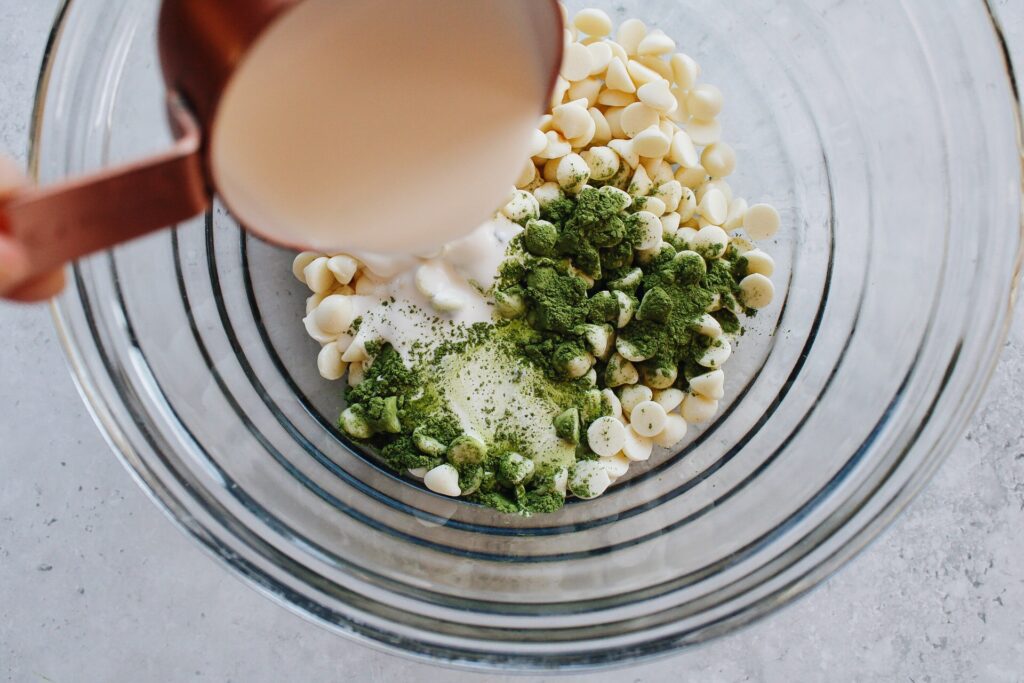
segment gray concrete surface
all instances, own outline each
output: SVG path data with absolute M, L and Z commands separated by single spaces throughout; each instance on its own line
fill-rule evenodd
M 310 625 L 254 593 L 197 550 L 163 518 L 107 450 L 70 381 L 46 309 L 0 305 L 0 678 L 12 681 L 94 682 L 151 681 L 471 681 L 480 677 L 431 669 L 357 646 Z M 1023 681 L 1024 673 L 1024 320 L 1017 320 L 988 398 L 941 473 L 894 527 L 843 571 L 799 603 L 744 631 L 673 659 L 586 679 L 597 681 L 815 681 L 820 680 Z M 34 79 L 57 0 L 0 0 L 0 148 L 23 159 Z M 1018 51 L 1024 54 L 1024 7 L 1019 0 L 1002 0 L 998 3 Z

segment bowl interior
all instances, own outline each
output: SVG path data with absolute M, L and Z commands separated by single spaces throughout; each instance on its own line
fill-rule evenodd
M 301 328 L 306 290 L 289 272 L 292 254 L 242 232 L 221 206 L 193 221 L 80 263 L 57 309 L 58 324 L 82 390 L 117 450 L 178 523 L 242 574 L 286 604 L 345 633 L 412 654 L 486 667 L 593 666 L 656 654 L 712 636 L 764 613 L 814 584 L 876 534 L 934 469 L 982 392 L 1004 332 L 1020 249 L 1017 131 L 1011 81 L 985 4 L 871 0 L 860 3 L 651 0 L 600 3 L 616 22 L 635 16 L 668 32 L 725 94 L 724 138 L 736 148 L 740 166 L 729 182 L 738 195 L 779 206 L 785 227 L 765 247 L 776 260 L 776 303 L 752 320 L 727 368 L 727 395 L 715 422 L 691 431 L 680 450 L 659 453 L 597 500 L 572 502 L 557 514 L 520 518 L 440 497 L 381 468 L 335 429 L 343 387 L 320 379 L 315 366 L 316 346 Z M 61 15 L 40 92 L 32 158 L 43 181 L 151 153 L 168 142 L 154 37 L 156 0 L 69 2 Z

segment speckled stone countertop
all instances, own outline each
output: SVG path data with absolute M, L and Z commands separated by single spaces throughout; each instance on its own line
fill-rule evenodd
M 0 306 L 0 680 L 66 683 L 140 681 L 408 681 L 412 680 L 475 681 L 482 677 L 430 668 L 363 648 L 323 631 L 256 594 L 204 555 L 168 523 L 109 452 L 72 385 L 46 307 Z M 586 677 L 587 681 L 815 681 L 819 680 L 1024 681 L 1024 314 L 1020 309 L 988 396 L 965 435 L 934 481 L 892 528 L 841 572 L 801 601 L 750 628 L 674 658 L 621 671 Z M 57 0 L 0 0 L 0 148 L 23 160 L 34 82 Z M 1024 1 L 995 0 L 1019 63 L 1024 66 Z

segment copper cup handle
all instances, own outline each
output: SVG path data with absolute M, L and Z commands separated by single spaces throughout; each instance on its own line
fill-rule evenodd
M 44 188 L 30 187 L 16 192 L 0 205 L 0 230 L 11 235 L 27 249 L 30 265 L 29 277 L 43 273 L 87 255 L 193 217 L 203 212 L 210 206 L 211 196 L 206 184 L 202 154 L 202 136 L 194 117 L 176 97 L 171 97 L 168 107 L 170 120 L 177 137 L 175 145 L 167 152 L 142 161 L 107 170 Z

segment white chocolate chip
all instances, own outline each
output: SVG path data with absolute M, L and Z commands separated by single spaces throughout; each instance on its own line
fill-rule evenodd
M 532 218 L 539 218 L 540 210 L 539 203 L 532 193 L 524 190 L 516 190 L 512 200 L 502 208 L 502 214 L 514 221 L 520 221 Z
M 610 389 L 606 388 L 601 391 L 603 399 L 607 401 L 612 411 L 612 416 L 621 421 L 623 414 L 621 403 L 616 394 Z
M 648 175 L 646 170 L 642 165 L 638 165 L 627 188 L 627 192 L 634 197 L 644 197 L 648 195 L 653 188 L 653 184 Z
M 359 265 L 357 261 L 349 255 L 338 255 L 332 257 L 327 261 L 327 266 L 334 276 L 337 282 L 342 285 L 346 285 L 350 283 L 358 271 Z
M 716 339 L 723 335 L 723 330 L 719 321 L 709 314 L 705 313 L 699 320 L 696 325 L 696 329 L 701 335 Z
M 597 42 L 587 45 L 587 47 L 591 54 L 591 60 L 592 64 L 591 71 L 591 76 L 598 76 L 605 73 L 612 59 L 613 55 L 612 49 L 607 42 Z
M 652 400 L 653 394 L 652 390 L 647 386 L 640 384 L 628 385 L 621 389 L 619 398 L 623 412 L 627 414 L 631 413 L 635 406 L 646 401 Z
M 534 197 L 538 201 L 538 205 L 543 208 L 560 199 L 564 198 L 564 194 L 557 182 L 546 182 L 533 190 Z
M 644 84 L 637 89 L 637 96 L 639 100 L 654 110 L 666 115 L 676 110 L 678 106 L 678 102 L 670 90 L 668 82 L 663 80 L 660 80 Z
M 768 239 L 775 235 L 779 228 L 781 221 L 778 211 L 769 204 L 757 204 L 749 208 L 743 219 L 743 227 L 752 240 L 763 240 Z
M 612 22 L 608 14 L 602 10 L 594 8 L 587 8 L 578 12 L 573 19 L 573 25 L 580 31 L 592 37 L 604 37 L 610 34 L 612 29 Z
M 577 379 L 587 374 L 591 369 L 595 362 L 595 357 L 588 353 L 582 355 L 576 356 L 569 360 L 565 368 L 567 376 L 572 379 Z
M 588 427 L 587 434 L 588 445 L 593 452 L 602 457 L 609 457 L 621 451 L 625 443 L 625 428 L 621 422 L 613 417 L 599 417 Z
M 702 84 L 691 89 L 687 98 L 687 108 L 689 112 L 695 119 L 706 120 L 711 120 L 716 118 L 722 110 L 724 101 L 721 91 L 713 85 L 707 84 Z
M 462 494 L 459 484 L 459 474 L 455 467 L 446 463 L 429 470 L 424 476 L 424 483 L 428 489 L 436 493 L 451 497 L 458 497 Z
M 697 195 L 698 203 L 702 200 L 705 194 L 712 189 L 716 189 L 722 193 L 728 203 L 734 199 L 734 193 L 731 187 L 727 181 L 723 179 L 713 179 L 706 182 L 697 189 Z
M 651 55 L 660 56 L 672 52 L 676 49 L 676 45 L 674 41 L 662 31 L 657 29 L 647 34 L 638 44 L 637 53 L 640 55 Z
M 697 62 L 687 55 L 681 53 L 677 53 L 670 58 L 670 63 L 673 73 L 673 79 L 676 86 L 685 92 L 693 89 L 700 74 L 700 68 Z
M 661 222 L 658 217 L 649 211 L 644 210 L 636 213 L 635 215 L 639 222 L 641 237 L 640 241 L 635 247 L 641 250 L 652 249 L 661 244 L 663 237 L 663 227 Z
M 620 336 L 616 338 L 615 343 L 616 350 L 621 357 L 630 362 L 641 362 L 647 360 L 652 356 L 648 353 L 643 351 L 637 346 Z
M 662 432 L 654 438 L 655 443 L 660 446 L 666 448 L 672 448 L 682 441 L 685 437 L 688 429 L 688 425 L 685 419 L 681 415 L 669 414 L 667 418 L 665 427 Z
M 742 254 L 746 260 L 747 274 L 759 274 L 770 278 L 774 272 L 775 265 L 774 261 L 770 255 L 759 249 L 753 249 Z
M 647 159 L 643 162 L 653 183 L 658 187 L 675 180 L 672 165 L 667 161 L 662 158 L 656 159 Z
M 665 205 L 666 212 L 676 212 L 683 197 L 683 186 L 677 181 L 673 179 L 659 185 L 657 189 L 657 196 L 661 198 Z
M 713 178 L 720 178 L 729 176 L 735 171 L 736 163 L 736 156 L 735 152 L 731 146 L 723 142 L 717 142 L 706 147 L 701 156 L 701 164 Z
M 374 296 L 378 294 L 383 287 L 382 283 L 368 274 L 364 274 L 355 280 L 354 289 L 356 294 L 362 296 Z
M 690 389 L 695 393 L 708 399 L 719 400 L 724 396 L 724 386 L 725 376 L 723 370 L 715 370 L 710 372 L 694 377 L 689 380 Z
M 350 297 L 343 295 L 329 295 L 316 308 L 312 314 L 317 327 L 328 335 L 337 335 L 347 331 L 351 326 L 355 318 L 354 309 Z
M 560 159 L 557 169 L 557 180 L 560 187 L 567 192 L 576 194 L 586 185 L 590 178 L 590 169 L 586 161 L 579 154 L 570 154 Z
M 731 237 L 730 243 L 739 255 L 744 255 L 748 252 L 755 250 L 755 245 L 749 240 L 744 237 L 735 235 Z
M 591 54 L 587 46 L 574 42 L 566 46 L 561 69 L 561 76 L 569 81 L 576 81 L 581 80 L 589 76 L 593 65 Z
M 416 289 L 424 296 L 428 298 L 433 296 L 438 292 L 445 281 L 446 277 L 443 267 L 438 263 L 428 263 L 420 266 L 416 269 L 413 279 Z
M 653 400 L 663 407 L 666 413 L 670 413 L 680 406 L 686 395 L 683 391 L 673 388 L 667 388 L 653 393 Z
M 689 135 L 684 131 L 679 131 L 674 134 L 668 155 L 669 160 L 682 166 L 688 168 L 696 168 L 700 166 L 700 159 L 693 142 Z
M 614 196 L 620 202 L 624 209 L 628 209 L 632 204 L 632 197 L 626 192 L 616 187 L 606 186 L 599 191 Z
M 698 145 L 705 146 L 713 144 L 721 140 L 722 126 L 718 119 L 704 120 L 694 118 L 686 124 L 686 129 L 693 142 Z
M 677 233 L 681 221 L 679 213 L 665 213 L 660 219 L 663 227 L 663 240 L 665 236 L 673 236 Z
M 563 496 L 565 496 L 567 492 L 569 474 L 568 469 L 563 467 L 556 472 L 553 478 L 553 489 Z
M 632 93 L 623 92 L 616 90 L 605 89 L 599 95 L 597 99 L 597 104 L 608 107 L 625 107 L 638 101 L 636 95 Z
M 727 362 L 731 355 L 732 351 L 731 345 L 725 337 L 719 337 L 712 346 L 708 348 L 698 361 L 699 365 L 712 369 L 720 368 Z
M 622 60 L 617 57 L 613 57 L 609 63 L 605 79 L 606 86 L 611 90 L 618 91 L 625 93 L 635 93 L 637 89 L 635 84 L 630 76 L 626 65 Z
M 551 159 L 546 161 L 541 171 L 542 178 L 546 182 L 557 182 L 557 168 L 561 157 L 557 159 Z
M 698 165 L 695 169 L 682 166 L 675 172 L 675 179 L 679 181 L 684 187 L 693 190 L 706 182 L 708 177 L 704 168 Z
M 627 293 L 620 291 L 615 291 L 614 294 L 619 305 L 619 312 L 616 324 L 616 328 L 620 329 L 624 328 L 632 319 L 635 312 L 635 306 L 634 301 Z M 635 383 L 636 380 L 625 382 L 628 383 Z M 636 374 L 635 368 L 633 368 L 632 373 Z
M 333 287 L 336 281 L 334 274 L 328 269 L 328 258 L 324 256 L 320 256 L 311 261 L 303 270 L 304 279 L 310 290 L 316 293 L 322 293 L 326 292 Z
M 638 383 L 639 379 L 639 373 L 633 363 L 627 360 L 617 353 L 612 355 L 612 360 L 609 364 L 605 377 L 608 387 L 616 387 Z
M 627 64 L 627 70 L 631 78 L 638 88 L 645 84 L 662 80 L 661 74 L 635 59 L 631 59 Z
M 652 214 L 660 219 L 666 213 L 666 207 L 664 201 L 658 197 L 654 196 L 649 196 L 644 198 L 643 209 Z M 660 238 L 663 238 L 664 228 L 664 223 L 663 225 Z
M 362 383 L 365 377 L 365 368 L 362 362 L 358 362 L 349 365 L 347 383 L 349 387 L 355 387 Z
M 653 451 L 653 441 L 648 437 L 642 436 L 635 431 L 632 427 L 627 427 L 625 431 L 625 440 L 623 448 L 623 453 L 628 460 L 634 462 L 641 462 L 649 460 Z
M 626 107 L 622 114 L 621 122 L 622 130 L 628 137 L 632 138 L 641 132 L 653 126 L 657 127 L 660 121 L 659 113 L 641 102 L 637 102 Z
M 618 154 L 610 148 L 598 146 L 583 152 L 580 155 L 586 163 L 590 170 L 590 177 L 595 180 L 600 181 L 606 180 L 615 175 L 618 171 L 621 163 Z
M 771 280 L 767 277 L 759 273 L 756 273 L 745 276 L 739 283 L 740 293 L 740 299 L 744 305 L 754 309 L 760 309 L 769 305 L 772 301 L 774 297 L 774 286 Z
M 612 138 L 610 127 L 603 113 L 598 108 L 590 107 L 588 112 L 594 122 L 594 133 L 592 141 L 594 145 L 599 146 L 606 145 Z
M 568 94 L 570 101 L 586 100 L 587 107 L 595 106 L 598 96 L 603 86 L 602 81 L 595 78 L 587 78 L 580 81 L 574 82 L 569 89 Z
M 705 422 L 713 418 L 718 410 L 718 401 L 700 396 L 691 394 L 686 397 L 681 407 L 681 415 L 687 423 L 694 424 Z
M 692 219 L 696 213 L 697 209 L 697 200 L 692 190 L 684 186 L 681 200 L 677 210 L 680 216 L 681 222 L 686 222 Z
M 540 153 L 534 156 L 543 159 L 557 159 L 569 154 L 572 150 L 571 144 L 557 131 L 552 130 L 545 133 L 547 142 L 545 149 Z
M 676 108 L 667 116 L 668 120 L 672 121 L 678 126 L 685 123 L 689 120 L 689 114 L 686 108 L 686 93 L 673 86 L 671 92 L 677 104 Z
M 630 426 L 638 435 L 650 438 L 661 432 L 665 426 L 667 414 L 664 408 L 658 403 L 652 400 L 648 400 L 636 405 L 630 415 Z
M 608 124 L 613 138 L 622 138 L 626 137 L 621 125 L 621 120 L 625 107 L 608 107 L 604 112 L 605 118 Z
M 588 118 L 586 122 L 586 128 L 580 136 L 570 139 L 569 142 L 573 149 L 582 149 L 591 143 L 596 132 L 596 124 L 590 116 L 588 111 Z
M 693 249 L 707 258 L 717 259 L 722 257 L 726 253 L 729 242 L 728 234 L 721 228 L 716 225 L 708 225 L 699 230 L 691 245 Z
M 442 313 L 454 313 L 464 308 L 467 302 L 462 294 L 455 290 L 449 289 L 443 289 L 431 298 L 431 304 L 434 309 Z
M 553 107 L 562 103 L 567 92 L 571 84 L 570 81 L 559 75 L 556 79 L 551 95 L 550 104 Z
M 664 134 L 657 125 L 653 125 L 637 133 L 633 138 L 634 148 L 641 157 L 652 158 L 659 158 L 668 153 L 671 143 L 671 139 Z M 624 114 L 624 131 L 625 127 L 626 114 Z M 629 108 L 626 109 L 628 114 Z
M 342 354 L 336 342 L 332 342 L 325 345 L 318 354 L 317 361 L 318 371 L 323 378 L 332 381 L 340 379 L 346 372 L 348 365 L 341 358 Z
M 537 169 L 531 160 L 528 159 L 515 183 L 516 189 L 524 189 L 533 183 L 538 177 Z
M 299 253 L 293 260 L 292 271 L 294 276 L 305 285 L 306 283 L 304 271 L 307 266 L 322 255 L 316 252 L 307 251 Z
M 343 361 L 353 364 L 368 360 L 370 357 L 365 346 L 365 340 L 361 338 L 357 336 L 343 353 L 342 358 Z
M 617 42 L 629 55 L 633 55 L 637 54 L 640 43 L 647 34 L 647 29 L 645 24 L 638 19 L 630 19 L 623 22 L 620 26 L 617 35 Z
M 730 202 L 728 215 L 723 227 L 728 230 L 735 230 L 743 227 L 743 220 L 748 208 L 746 200 L 739 198 L 735 198 Z
M 313 294 L 306 299 L 305 312 L 307 316 L 311 314 L 319 304 L 319 303 L 330 294 L 326 292 L 325 293 Z
M 705 193 L 698 206 L 698 213 L 706 219 L 710 223 L 717 226 L 721 226 L 728 217 L 728 202 L 722 192 L 717 189 L 713 189 Z
M 531 135 L 530 146 L 528 150 L 528 157 L 534 157 L 542 153 L 547 148 L 548 142 L 545 132 L 538 129 L 535 129 Z
M 588 124 L 593 124 L 588 111 L 589 103 L 585 100 L 577 100 L 555 107 L 552 111 L 553 118 L 552 123 L 555 129 L 562 133 L 563 137 L 567 139 L 578 137 L 586 131 Z
M 569 479 L 568 488 L 574 495 L 582 499 L 594 499 L 604 493 L 611 484 L 611 478 L 603 465 L 597 461 L 583 461 L 577 462 Z
M 640 167 L 640 156 L 636 151 L 632 140 L 614 139 L 608 143 L 608 147 L 614 150 L 619 156 L 629 167 L 634 168 Z
M 628 471 L 630 463 L 630 459 L 620 453 L 610 457 L 602 458 L 598 461 L 606 470 L 613 481 L 625 475 Z

